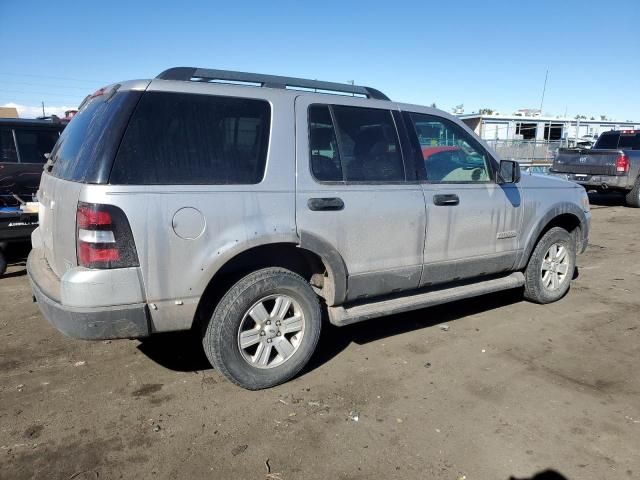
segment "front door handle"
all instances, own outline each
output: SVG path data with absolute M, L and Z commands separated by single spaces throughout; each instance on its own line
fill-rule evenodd
M 344 203 L 342 199 L 335 197 L 330 198 L 310 198 L 307 203 L 309 209 L 313 211 L 338 211 L 344 209 Z
M 435 205 L 444 206 L 454 206 L 459 204 L 459 199 L 458 195 L 454 194 L 438 194 L 433 196 L 433 201 Z

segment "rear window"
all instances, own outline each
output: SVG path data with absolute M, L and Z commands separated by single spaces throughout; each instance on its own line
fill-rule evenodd
M 16 128 L 15 132 L 21 163 L 44 163 L 46 160 L 44 156 L 45 153 L 51 153 L 54 146 L 59 137 L 59 131 L 51 129 L 44 129 L 40 130 L 23 128 L 23 129 Z
M 628 133 L 630 134 L 621 133 L 619 141 L 618 148 L 628 150 L 640 150 L 640 133 Z
M 74 181 L 90 183 L 106 183 L 123 133 L 132 111 L 141 96 L 141 92 L 133 91 L 125 91 L 112 94 L 102 95 L 92 99 L 81 108 L 64 130 L 51 154 L 53 165 L 50 173 L 59 178 Z
M 270 106 L 268 102 L 261 100 L 216 96 L 160 92 L 147 92 L 142 97 L 127 128 L 110 177 L 111 184 L 256 184 L 262 180 L 266 163 L 270 125 Z
M 618 149 L 618 141 L 620 134 L 616 132 L 614 133 L 605 133 L 600 136 L 594 147 L 596 149 Z
M 0 162 L 9 162 L 13 163 L 17 162 L 17 153 L 13 136 L 12 130 L 3 128 L 4 129 L 0 129 Z

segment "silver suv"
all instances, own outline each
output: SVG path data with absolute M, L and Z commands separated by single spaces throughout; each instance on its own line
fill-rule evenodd
M 40 226 L 33 234 L 28 270 L 35 297 L 45 317 L 66 335 L 87 339 L 146 337 L 156 332 L 196 329 L 212 365 L 237 385 L 250 389 L 270 387 L 290 379 L 304 367 L 316 347 L 324 317 L 337 326 L 506 289 L 523 288 L 525 298 L 542 304 L 560 299 L 568 290 L 578 254 L 586 248 L 590 221 L 589 204 L 583 187 L 561 180 L 526 175 L 521 178 L 517 162 L 501 160 L 458 119 L 436 109 L 391 102 L 382 92 L 365 87 L 274 76 L 183 67 L 167 70 L 154 79 L 124 82 L 103 88 L 87 98 L 58 141 L 45 168 L 40 187 Z

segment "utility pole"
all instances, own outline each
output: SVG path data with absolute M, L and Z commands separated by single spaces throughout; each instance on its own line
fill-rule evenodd
M 45 112 L 44 101 L 40 102 L 42 103 L 42 113 L 43 117 L 45 116 Z
M 542 112 L 544 99 L 545 95 L 547 82 L 549 70 L 547 69 L 546 71 L 543 89 L 542 94 L 541 102 L 540 107 L 540 116 L 542 116 Z

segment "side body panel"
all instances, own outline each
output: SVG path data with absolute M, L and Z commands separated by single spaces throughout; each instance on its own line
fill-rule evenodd
M 423 194 L 419 184 L 402 182 L 373 184 L 369 183 L 321 183 L 315 180 L 311 174 L 309 156 L 308 107 L 314 103 L 326 103 L 334 105 L 345 105 L 394 110 L 394 103 L 328 95 L 325 100 L 309 95 L 302 95 L 296 99 L 296 147 L 297 169 L 296 213 L 298 232 L 302 239 L 309 236 L 329 245 L 342 256 L 348 277 L 346 297 L 347 301 L 405 290 L 415 289 L 418 285 L 422 269 L 425 225 L 425 211 Z M 344 203 L 343 210 L 327 211 L 311 211 L 308 205 L 309 200 L 315 198 L 340 198 Z M 340 304 L 343 299 L 337 298 L 335 303 Z
M 507 271 L 513 268 L 518 252 L 518 240 L 523 208 L 520 189 L 517 185 L 500 185 L 493 183 L 481 184 L 424 184 L 428 215 L 424 270 L 420 285 L 434 284 Z M 436 206 L 433 201 L 434 196 L 441 194 L 456 194 L 461 202 L 454 206 Z

